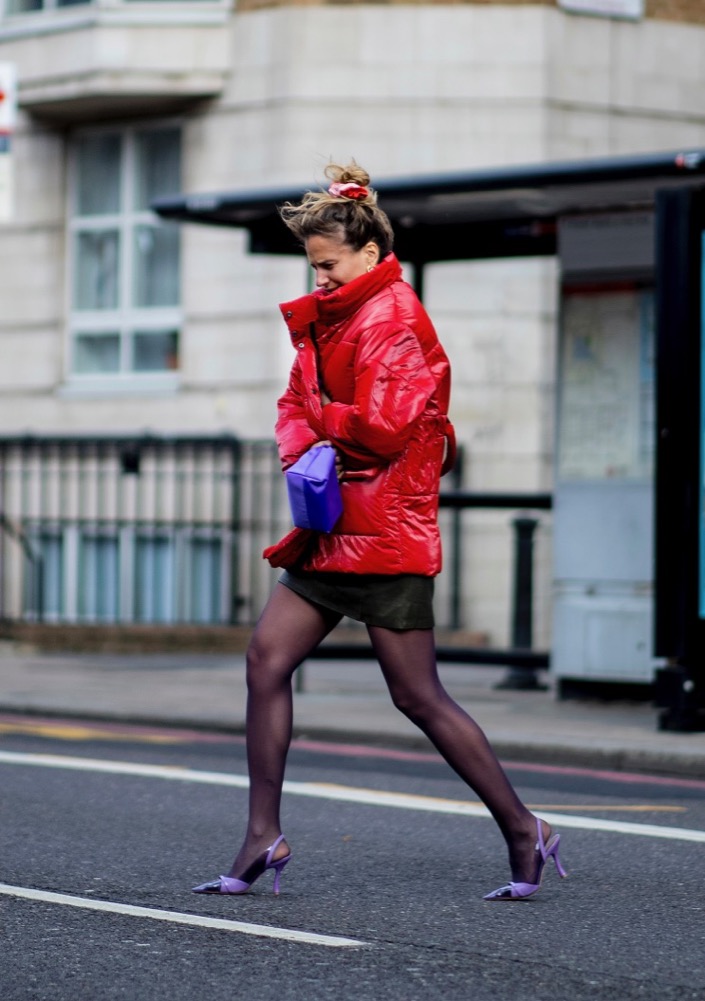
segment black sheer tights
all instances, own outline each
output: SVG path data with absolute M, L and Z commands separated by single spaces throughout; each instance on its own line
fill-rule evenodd
M 256 627 L 247 653 L 247 755 L 250 783 L 248 824 L 244 842 L 228 874 L 236 877 L 281 834 L 280 807 L 285 765 L 292 732 L 292 676 L 298 666 L 319 644 L 341 619 L 340 615 L 310 603 L 282 584 L 277 584 Z M 277 850 L 276 857 L 283 857 L 290 850 L 283 842 Z
M 513 880 L 533 882 L 536 871 L 536 822 L 532 814 L 520 801 L 480 727 L 446 692 L 437 673 L 433 630 L 395 631 L 368 626 L 368 631 L 394 704 L 405 715 L 422 730 L 448 763 L 485 804 L 497 823 L 507 844 Z M 546 835 L 550 829 L 545 825 Z
M 285 764 L 292 733 L 292 677 L 296 668 L 340 620 L 341 616 L 306 601 L 284 585 L 278 584 L 255 630 L 248 652 L 247 754 L 250 779 L 249 818 L 245 839 L 228 875 L 238 876 L 281 833 L 280 806 Z M 536 863 L 534 848 L 536 836 L 535 819 L 518 798 L 479 725 L 452 700 L 443 687 L 436 671 L 433 630 L 396 631 L 377 627 L 368 627 L 370 638 L 395 706 L 422 730 L 453 769 L 469 785 L 488 807 L 507 843 L 513 880 L 533 882 Z M 289 848 L 283 843 L 276 854 L 283 856 Z

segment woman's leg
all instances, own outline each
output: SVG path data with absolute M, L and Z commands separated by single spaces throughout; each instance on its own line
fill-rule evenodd
M 437 672 L 433 630 L 417 630 L 399 631 L 369 626 L 368 631 L 395 706 L 424 732 L 449 764 L 483 801 L 496 821 L 507 843 L 513 881 L 532 882 L 536 872 L 536 820 L 517 796 L 483 732 L 474 720 L 454 702 L 443 687 Z M 544 833 L 548 835 L 549 825 L 544 823 Z
M 341 619 L 339 614 L 312 604 L 282 584 L 277 585 L 256 626 L 247 653 L 247 754 L 250 782 L 248 823 L 244 842 L 227 875 L 238 877 L 280 834 L 280 804 L 285 765 L 292 733 L 292 676 L 298 666 Z M 283 842 L 275 857 L 281 857 L 289 850 Z

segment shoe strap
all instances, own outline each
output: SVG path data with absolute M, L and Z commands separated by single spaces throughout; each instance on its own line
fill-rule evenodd
M 267 868 L 271 867 L 274 852 L 281 842 L 285 840 L 285 837 L 282 833 L 272 844 L 267 851 L 265 866 Z

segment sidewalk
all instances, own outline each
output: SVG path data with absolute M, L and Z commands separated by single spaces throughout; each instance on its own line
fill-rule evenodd
M 244 732 L 245 670 L 242 654 L 132 654 L 128 655 L 31 653 L 0 644 L 0 713 L 89 718 L 134 723 Z M 502 668 L 444 665 L 439 670 L 451 694 L 481 724 L 501 759 L 649 772 L 705 779 L 705 733 L 683 734 L 657 731 L 657 711 L 650 704 L 585 700 L 556 701 L 553 691 L 503 691 L 493 687 L 505 676 Z M 312 660 L 303 667 L 304 690 L 295 695 L 295 736 L 312 739 L 429 748 L 424 737 L 392 707 L 376 663 L 368 660 L 352 661 Z

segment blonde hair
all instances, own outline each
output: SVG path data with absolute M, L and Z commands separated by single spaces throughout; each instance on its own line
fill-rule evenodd
M 391 224 L 385 212 L 377 206 L 377 193 L 369 186 L 370 178 L 367 172 L 354 161 L 345 166 L 329 163 L 324 172 L 333 189 L 337 184 L 354 186 L 354 194 L 332 194 L 330 190 L 311 191 L 306 193 L 299 204 L 286 203 L 279 208 L 280 217 L 299 242 L 303 244 L 307 238 L 316 235 L 340 238 L 355 251 L 360 250 L 371 241 L 379 247 L 381 259 L 390 253 L 393 247 L 394 235 Z

